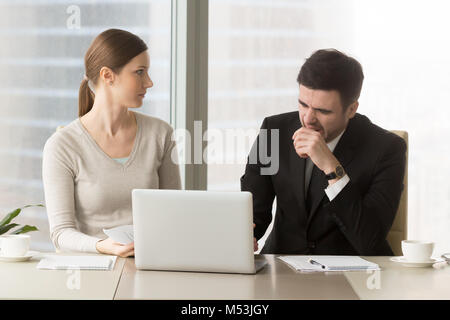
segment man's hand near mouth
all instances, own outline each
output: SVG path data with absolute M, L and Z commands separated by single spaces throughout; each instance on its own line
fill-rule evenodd
M 332 173 L 340 163 L 333 154 L 328 147 L 320 132 L 306 127 L 301 127 L 292 135 L 293 144 L 297 154 L 302 158 L 310 158 L 313 163 L 321 170 L 326 174 Z

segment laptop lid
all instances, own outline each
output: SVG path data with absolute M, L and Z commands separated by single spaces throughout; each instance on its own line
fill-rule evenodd
M 253 219 L 252 196 L 250 192 L 233 192 L 133 189 L 132 194 L 132 202 L 135 248 L 135 261 L 137 269 L 187 271 L 240 273 L 255 273 L 253 246 Z

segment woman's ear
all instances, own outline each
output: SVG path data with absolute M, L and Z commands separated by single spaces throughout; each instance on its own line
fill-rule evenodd
M 100 78 L 104 83 L 106 85 L 111 85 L 113 84 L 115 79 L 115 75 L 113 71 L 110 68 L 106 67 L 102 67 L 100 71 Z

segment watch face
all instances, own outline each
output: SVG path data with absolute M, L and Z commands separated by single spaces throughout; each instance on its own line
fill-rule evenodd
M 342 177 L 344 175 L 344 171 L 342 167 L 343 166 L 337 166 L 336 168 L 336 172 L 337 176 Z

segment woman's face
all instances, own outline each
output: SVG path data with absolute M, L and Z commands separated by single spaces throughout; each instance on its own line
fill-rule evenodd
M 152 87 L 153 83 L 148 73 L 150 63 L 150 59 L 147 51 L 145 51 L 135 57 L 123 67 L 119 74 L 116 74 L 112 87 L 113 99 L 119 103 L 119 104 L 128 108 L 136 108 L 142 106 L 143 101 L 147 89 Z

